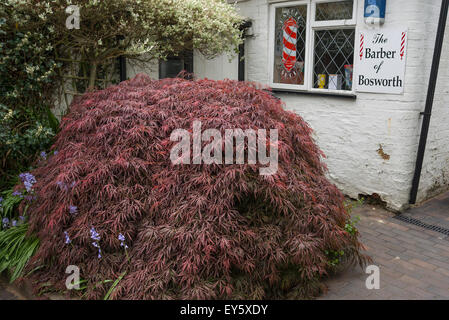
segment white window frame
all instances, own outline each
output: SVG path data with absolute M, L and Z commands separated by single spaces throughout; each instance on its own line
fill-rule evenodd
M 298 0 L 294 1 L 284 2 L 271 4 L 269 10 L 269 46 L 269 76 L 270 86 L 274 89 L 281 89 L 290 91 L 309 92 L 325 94 L 350 95 L 355 95 L 355 88 L 354 83 L 351 90 L 335 90 L 314 88 L 313 78 L 314 60 L 315 32 L 320 30 L 341 29 L 355 29 L 354 46 L 354 71 L 356 68 L 357 47 L 356 49 L 358 32 L 357 21 L 357 6 L 358 0 L 353 0 L 353 10 L 352 19 L 321 21 L 315 21 L 316 7 L 317 3 L 341 2 L 346 0 Z M 300 85 L 276 83 L 273 82 L 274 74 L 275 70 L 274 65 L 274 60 L 275 14 L 277 8 L 297 6 L 298 5 L 307 5 L 306 33 L 304 71 L 304 84 Z

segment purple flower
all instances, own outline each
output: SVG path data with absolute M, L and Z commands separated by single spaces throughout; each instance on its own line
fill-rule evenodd
M 71 242 L 71 240 L 70 239 L 67 231 L 64 231 L 65 239 L 65 244 L 70 244 Z
M 35 177 L 31 174 L 27 172 L 19 175 L 19 176 L 21 180 L 24 184 L 25 187 L 28 193 L 29 192 L 33 189 L 32 188 L 33 184 L 37 183 Z
M 25 221 L 25 217 L 23 216 L 19 216 L 19 218 L 21 221 Z
M 56 155 L 59 153 L 56 149 L 53 154 Z
M 2 219 L 3 227 L 3 228 L 7 228 L 9 225 L 9 219 L 5 217 L 5 218 Z
M 47 159 L 47 155 L 45 151 L 42 151 L 40 154 L 40 155 L 45 161 Z
M 22 181 L 23 182 L 27 181 L 33 184 L 36 183 L 36 180 L 34 176 L 28 172 L 24 173 L 23 173 L 19 175 L 19 176 Z
M 102 257 L 101 254 L 101 250 L 100 246 L 97 241 L 101 240 L 100 239 L 100 235 L 97 232 L 93 226 L 92 226 L 90 230 L 91 239 L 95 241 L 91 244 L 96 248 L 98 248 L 98 258 L 100 259 Z
M 0 197 L 0 203 L 2 203 L 4 199 L 2 198 L 4 197 Z
M 124 235 L 120 233 L 118 237 L 119 241 L 121 242 L 120 246 L 125 247 L 123 248 L 128 249 L 128 247 L 125 243 L 125 239 Z
M 12 227 L 16 227 L 17 225 L 17 220 L 12 220 Z
M 22 196 L 22 193 L 19 191 L 15 191 L 11 194 L 14 196 Z
M 77 213 L 77 209 L 79 209 L 75 206 L 71 205 L 70 204 L 69 209 L 70 214 L 75 214 Z
M 25 189 L 26 187 L 27 192 L 30 192 L 32 189 L 32 184 L 30 182 L 26 181 L 24 183 Z
M 91 227 L 90 232 L 92 241 L 93 240 L 98 241 L 100 240 L 100 236 L 99 235 L 96 231 L 94 227 Z

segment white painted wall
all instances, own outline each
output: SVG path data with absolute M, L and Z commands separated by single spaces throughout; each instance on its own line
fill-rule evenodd
M 134 78 L 137 74 L 141 73 L 145 73 L 146 74 L 151 78 L 156 80 L 159 79 L 159 62 L 155 60 L 156 61 L 144 62 L 146 63 L 133 60 L 127 60 L 126 66 L 127 70 L 127 77 L 131 79 L 132 78 Z
M 285 108 L 301 115 L 313 128 L 316 141 L 327 156 L 325 161 L 329 169 L 329 177 L 344 193 L 354 198 L 361 194 L 379 194 L 392 210 L 401 210 L 407 207 L 416 158 L 421 121 L 420 113 L 424 107 L 441 0 L 422 1 L 418 0 L 388 0 L 385 27 L 404 26 L 409 28 L 408 43 L 408 51 L 404 95 L 396 95 L 357 93 L 357 99 L 285 93 L 277 94 L 285 103 Z M 449 32 L 446 38 L 432 122 L 419 197 L 421 201 L 431 194 L 432 188 L 438 184 L 438 191 L 448 187 L 449 175 L 449 104 Z M 282 2 L 267 0 L 238 1 L 239 12 L 243 15 L 253 20 L 254 37 L 247 40 L 245 49 L 246 57 L 246 80 L 269 84 L 268 50 L 269 2 Z M 223 66 L 220 60 L 201 66 L 200 61 L 195 60 L 195 71 L 198 78 L 207 77 L 213 79 L 224 78 Z M 358 26 L 363 25 L 363 0 L 358 0 L 358 13 Z M 390 160 L 383 160 L 377 151 L 381 144 L 385 153 L 390 154 Z
M 213 80 L 219 80 L 223 79 L 238 80 L 238 55 L 233 56 L 225 54 L 220 56 L 213 59 L 207 59 L 202 55 L 198 52 L 194 52 L 194 74 L 199 76 L 201 78 L 207 78 Z
M 234 80 L 238 80 L 238 55 L 229 55 L 225 54 L 213 59 L 208 59 L 198 52 L 194 52 L 194 74 L 201 75 L 201 78 L 208 78 L 212 80 L 229 79 Z M 127 60 L 127 77 L 132 78 L 139 73 L 144 73 L 148 75 L 153 79 L 159 79 L 159 65 L 158 61 L 153 61 L 145 63 Z

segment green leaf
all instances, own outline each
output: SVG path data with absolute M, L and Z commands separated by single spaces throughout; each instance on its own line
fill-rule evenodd
M 55 133 L 58 132 L 59 126 L 59 121 L 49 108 L 47 106 L 47 113 L 49 124 L 51 128 Z
M 104 298 L 104 300 L 109 300 L 109 298 L 112 293 L 115 289 L 118 284 L 126 274 L 126 271 L 120 275 L 118 279 L 116 279 L 107 293 Z

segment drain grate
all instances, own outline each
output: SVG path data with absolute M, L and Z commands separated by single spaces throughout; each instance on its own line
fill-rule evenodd
M 414 225 L 433 231 L 444 234 L 444 235 L 449 236 L 449 229 L 444 228 L 439 226 L 428 224 L 417 219 L 402 215 L 396 215 L 392 218 Z

